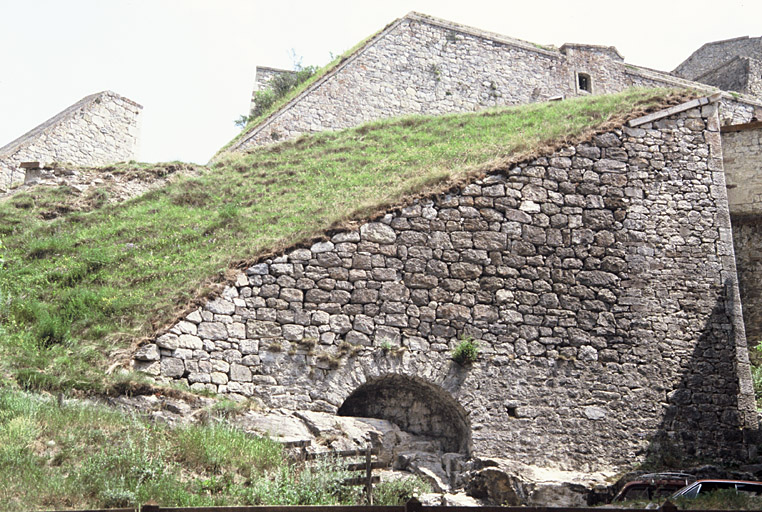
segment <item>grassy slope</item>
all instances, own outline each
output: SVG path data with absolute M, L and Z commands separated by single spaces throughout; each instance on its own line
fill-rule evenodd
M 361 499 L 359 488 L 344 488 L 339 483 L 352 475 L 326 460 L 305 466 L 289 463 L 278 444 L 267 439 L 255 438 L 220 424 L 183 426 L 175 429 L 102 407 L 68 401 L 61 404 L 49 398 L 6 390 L 0 393 L 0 508 L 4 511 L 130 507 L 154 501 L 163 506 L 268 505 L 317 505 L 358 504 Z M 399 504 L 400 497 L 428 489 L 419 478 L 377 485 L 374 493 L 381 504 Z M 231 413 L 236 406 L 223 405 L 209 410 L 210 417 Z
M 555 141 L 568 141 L 632 111 L 664 104 L 665 90 L 635 90 L 611 96 L 599 96 L 471 114 L 406 118 L 378 122 L 341 132 L 323 133 L 225 158 L 200 177 L 184 179 L 119 205 L 93 205 L 93 210 L 45 220 L 55 203 L 71 192 L 65 189 L 35 189 L 0 203 L 0 256 L 5 260 L 0 273 L 0 366 L 4 377 L 30 389 L 63 389 L 102 390 L 107 382 L 103 370 L 121 356 L 128 356 L 131 343 L 171 321 L 212 280 L 220 281 L 234 261 L 255 259 L 265 253 L 314 238 L 330 226 L 337 226 L 355 218 L 365 218 L 416 195 L 435 192 L 484 169 L 502 165 L 509 158 L 549 149 Z

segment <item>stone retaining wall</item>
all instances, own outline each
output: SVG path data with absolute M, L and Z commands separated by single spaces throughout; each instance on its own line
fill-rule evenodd
M 24 182 L 25 171 L 19 167 L 21 163 L 37 161 L 43 163 L 59 162 L 87 166 L 95 166 L 134 159 L 136 154 L 139 134 L 138 117 L 143 107 L 128 99 L 109 91 L 88 96 L 12 142 L 0 148 L 0 192 Z
M 425 426 L 419 411 L 436 410 L 438 419 L 452 416 L 472 431 L 469 452 L 521 459 L 526 463 L 587 471 L 642 460 L 646 452 L 678 446 L 694 456 L 743 457 L 743 430 L 757 425 L 740 307 L 720 145 L 717 103 L 704 103 L 669 117 L 652 116 L 641 125 L 598 135 L 593 140 L 488 176 L 443 196 L 422 200 L 361 227 L 251 266 L 218 298 L 192 313 L 135 354 L 135 367 L 161 379 L 185 382 L 192 388 L 259 398 L 268 406 L 337 412 L 359 388 L 385 397 L 375 412 L 438 435 L 443 425 Z M 477 340 L 481 351 L 477 361 L 464 367 L 451 360 L 452 349 L 468 337 Z M 398 411 L 391 406 L 395 388 L 420 391 L 406 394 Z M 419 406 L 407 404 L 411 396 L 421 397 Z

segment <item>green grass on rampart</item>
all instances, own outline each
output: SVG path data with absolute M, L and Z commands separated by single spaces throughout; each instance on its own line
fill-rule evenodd
M 416 196 L 430 194 L 522 156 L 541 153 L 631 113 L 664 104 L 668 91 L 639 89 L 618 94 L 439 117 L 410 117 L 376 122 L 340 132 L 321 133 L 262 148 L 251 153 L 228 155 L 196 177 L 185 178 L 118 205 L 92 200 L 82 212 L 59 207 L 75 193 L 67 187 L 30 189 L 0 203 L 0 379 L 16 382 L 28 389 L 102 391 L 109 383 L 104 371 L 115 363 L 128 361 L 132 344 L 167 324 L 193 300 L 209 291 L 209 283 L 221 281 L 231 266 L 319 236 L 328 228 L 342 226 L 355 219 L 365 219 Z

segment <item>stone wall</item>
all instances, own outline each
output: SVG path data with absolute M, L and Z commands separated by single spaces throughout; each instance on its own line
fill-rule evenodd
M 736 258 L 740 288 L 740 295 L 743 306 L 744 323 L 749 346 L 754 347 L 762 342 L 762 218 L 758 215 L 734 215 L 732 219 L 733 237 L 736 250 Z
M 762 214 L 762 122 L 755 122 L 739 125 L 725 126 L 722 130 L 723 159 L 728 190 L 728 198 L 731 214 L 739 215 Z
M 437 114 L 478 110 L 493 106 L 519 104 L 590 93 L 597 94 L 616 92 L 632 86 L 687 87 L 710 90 L 707 86 L 656 71 L 627 65 L 615 48 L 591 45 L 565 44 L 559 49 L 549 48 L 415 13 L 411 13 L 390 25 L 298 96 L 234 143 L 228 150 L 235 151 L 294 137 L 303 133 L 346 128 L 373 120 L 407 114 Z M 739 102 L 748 108 L 738 109 L 742 113 L 762 104 L 752 99 L 728 97 L 728 101 Z M 590 79 L 589 92 L 579 88 L 579 74 L 586 74 Z M 747 122 L 751 117 L 738 117 L 735 110 L 730 116 L 734 123 Z
M 134 159 L 136 154 L 139 134 L 138 117 L 143 107 L 128 99 L 106 90 L 86 97 L 14 141 L 0 148 L 0 191 L 24 182 L 24 170 L 18 166 L 23 162 L 38 161 L 42 163 L 57 162 L 88 166 L 93 166 Z
M 746 330 L 750 345 L 755 347 L 762 339 L 762 258 L 762 227 L 759 222 L 762 217 L 762 121 L 747 124 L 723 127 L 722 135 L 724 168 L 726 174 L 729 205 L 732 217 L 734 241 Z
M 731 39 L 706 43 L 692 54 L 673 71 L 674 75 L 691 80 L 701 81 L 700 77 L 721 66 L 735 56 L 746 57 L 760 59 L 762 55 L 762 37 L 752 38 L 745 36 Z
M 719 88 L 727 91 L 748 92 L 749 64 L 749 59 L 738 56 L 729 60 L 698 78 L 699 81 Z
M 192 388 L 259 398 L 268 406 L 358 413 L 364 403 L 383 401 L 363 410 L 441 439 L 445 449 L 519 459 L 527 463 L 586 471 L 641 461 L 647 451 L 674 444 L 697 456 L 741 457 L 743 429 L 757 426 L 738 292 L 720 144 L 717 104 L 702 100 L 683 105 L 583 143 L 488 176 L 442 196 L 420 200 L 352 230 L 250 266 L 223 294 L 192 313 L 135 354 L 135 367 L 161 379 L 180 380 Z M 469 336 L 479 341 L 479 360 L 464 367 L 450 359 L 453 348 Z M 433 423 L 424 421 L 421 411 L 435 411 Z

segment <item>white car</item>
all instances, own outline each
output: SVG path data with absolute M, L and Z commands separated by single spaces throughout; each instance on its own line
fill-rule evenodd
M 717 490 L 734 490 L 739 493 L 743 493 L 753 496 L 762 496 L 762 482 L 756 481 L 727 480 L 713 479 L 703 479 L 695 482 L 684 487 L 673 494 L 669 499 L 680 498 L 695 498 L 706 495 Z

